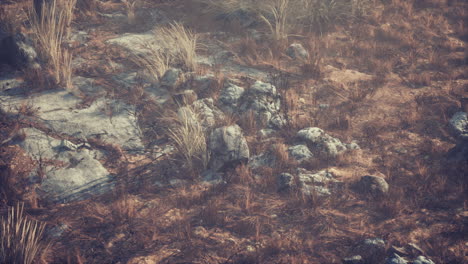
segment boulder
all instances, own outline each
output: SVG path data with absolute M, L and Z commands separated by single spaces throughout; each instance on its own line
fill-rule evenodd
M 364 259 L 365 263 L 382 263 L 385 258 L 386 247 L 385 246 L 385 241 L 379 238 L 373 238 L 369 239 L 366 239 L 359 244 L 356 248 L 355 252 L 360 255 Z
M 364 262 L 363 258 L 359 255 L 355 255 L 355 256 L 344 258 L 342 261 L 343 264 L 364 264 Z
M 238 106 L 240 98 L 241 98 L 244 93 L 245 89 L 229 82 L 226 82 L 226 83 L 224 87 L 221 91 L 220 95 L 218 99 L 220 106 L 225 111 L 233 113 L 233 112 L 237 111 Z
M 387 194 L 389 189 L 389 185 L 388 184 L 384 178 L 378 176 L 366 175 L 367 176 L 362 176 L 360 180 L 356 182 L 354 188 L 355 186 L 356 191 L 361 192 L 359 193 L 369 194 L 373 196 L 382 196 Z
M 286 53 L 288 56 L 294 59 L 306 60 L 309 58 L 309 54 L 305 48 L 299 43 L 293 43 L 287 48 Z
M 18 69 L 35 68 L 39 68 L 37 53 L 32 45 L 32 41 L 27 38 L 24 34 L 19 33 L 15 35 L 9 35 L 5 33 L 0 33 L 0 63 L 5 63 L 10 65 Z
M 209 168 L 215 171 L 219 171 L 229 167 L 232 167 L 240 163 L 249 161 L 249 149 L 241 128 L 237 125 L 231 125 L 217 128 L 210 134 L 208 147 L 211 154 L 209 164 Z
M 454 114 L 454 115 L 450 120 L 449 122 L 450 126 L 454 132 L 457 137 L 468 140 L 468 117 L 466 112 L 458 112 Z
M 321 129 L 317 127 L 308 127 L 310 128 L 305 128 L 301 130 L 297 133 L 297 137 L 308 145 L 310 150 L 314 153 L 328 157 L 335 157 L 340 154 L 344 152 L 348 149 L 346 144 L 343 143 L 338 139 L 331 136 L 326 133 Z M 353 148 L 357 148 L 354 145 Z
M 403 258 L 396 254 L 394 254 L 385 260 L 385 264 L 408 264 L 408 261 L 407 261 Z
M 431 260 L 429 259 L 424 256 L 419 256 L 411 263 L 416 264 L 436 264 Z
M 301 162 L 313 158 L 313 154 L 310 151 L 306 145 L 296 145 L 288 148 L 289 153 L 291 157 L 293 157 L 296 161 Z
M 39 184 L 36 191 L 42 199 L 52 202 L 66 203 L 67 202 L 87 199 L 94 195 L 103 193 L 111 190 L 112 184 L 112 179 L 109 173 L 97 159 L 100 157 L 100 153 L 86 148 L 81 148 L 68 141 L 60 140 L 49 136 L 39 130 L 31 128 L 27 128 L 22 130 L 26 137 L 24 140 L 18 143 L 32 159 L 40 163 L 46 162 L 41 169 L 44 171 L 39 171 L 31 176 L 31 182 Z M 41 173 L 45 173 L 45 177 L 41 178 Z
M 251 111 L 256 114 L 257 122 L 262 123 L 266 125 L 270 123 L 270 121 L 274 119 L 278 119 L 280 108 L 280 95 L 278 94 L 275 86 L 271 84 L 262 82 L 261 81 L 257 81 L 245 92 L 240 100 L 239 111 L 241 113 L 245 113 Z

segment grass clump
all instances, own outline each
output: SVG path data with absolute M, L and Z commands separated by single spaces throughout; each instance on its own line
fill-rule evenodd
M 195 172 L 198 166 L 203 170 L 207 168 L 209 159 L 209 152 L 207 147 L 205 131 L 200 122 L 200 116 L 195 110 L 187 106 L 179 109 L 177 116 L 175 119 L 175 126 L 169 130 L 169 136 L 174 142 L 178 151 L 184 158 L 187 163 L 188 168 L 190 172 Z
M 24 204 L 18 205 L 15 207 L 8 208 L 8 213 L 6 218 L 1 218 L 0 223 L 0 263 L 21 264 L 28 264 L 33 263 L 38 256 L 46 247 L 42 241 L 42 236 L 45 228 L 45 224 L 29 219 L 23 214 Z
M 43 60 L 47 62 L 54 78 L 57 84 L 62 85 L 67 88 L 72 88 L 72 54 L 68 50 L 64 48 L 64 44 L 68 37 L 70 27 L 73 17 L 73 10 L 77 0 L 71 0 L 63 1 L 53 0 L 49 2 L 43 2 L 39 14 L 34 10 L 30 10 L 28 15 L 31 25 L 32 31 L 35 37 L 36 44 Z

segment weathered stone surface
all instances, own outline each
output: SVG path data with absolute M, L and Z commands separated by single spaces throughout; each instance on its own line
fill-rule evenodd
M 293 43 L 287 48 L 286 53 L 288 56 L 294 59 L 298 59 L 305 60 L 309 58 L 309 54 L 305 48 L 299 43 Z
M 355 255 L 355 256 L 344 258 L 342 261 L 343 264 L 363 264 L 365 263 L 363 259 L 360 255 Z
M 347 150 L 347 146 L 338 139 L 330 136 L 321 129 L 317 127 L 308 127 L 310 128 L 305 128 L 301 130 L 297 133 L 297 137 L 301 140 L 308 144 L 310 150 L 314 153 L 324 155 L 327 157 L 335 157 L 339 154 L 344 152 Z
M 243 135 L 242 130 L 239 126 L 235 125 L 217 128 L 210 134 L 208 147 L 211 152 L 209 167 L 214 170 L 218 171 L 224 168 L 232 166 L 238 163 L 248 161 L 249 157 L 249 149 L 246 140 Z
M 229 82 L 226 82 L 225 86 L 224 86 L 218 99 L 221 108 L 226 111 L 231 112 L 231 113 L 237 111 L 238 106 L 240 98 L 241 98 L 244 93 L 245 89 Z
M 10 65 L 19 69 L 26 68 L 39 68 L 37 54 L 34 48 L 33 49 L 32 41 L 27 38 L 24 34 L 19 33 L 15 35 L 9 35 L 5 33 L 0 33 L 0 63 L 4 62 Z
M 429 259 L 424 256 L 419 256 L 411 263 L 416 264 L 436 264 L 431 260 Z
M 202 125 L 206 128 L 210 128 L 216 125 L 216 123 L 222 121 L 225 116 L 223 112 L 218 108 L 215 106 L 212 98 L 205 98 L 207 99 L 203 99 L 195 101 L 192 106 L 194 109 L 198 114 Z
M 365 263 L 381 263 L 385 258 L 385 252 L 386 250 L 385 245 L 385 241 L 379 238 L 373 238 L 371 239 L 366 239 L 359 244 L 356 249 L 355 252 L 360 255 L 364 259 Z
M 282 174 L 278 175 L 277 181 L 278 187 L 278 191 L 286 191 L 293 187 L 294 185 L 294 177 L 292 174 L 288 173 L 280 173 Z
M 28 128 L 23 130 L 26 136 L 24 140 L 18 144 L 35 160 L 39 162 L 44 162 L 48 161 L 58 164 L 55 166 L 47 165 L 43 167 L 45 176 L 43 179 L 38 178 L 39 174 L 32 175 L 31 181 L 39 184 L 37 192 L 43 199 L 54 202 L 66 202 L 85 199 L 93 195 L 102 193 L 110 190 L 111 186 L 111 178 L 108 171 L 104 168 L 100 162 L 95 159 L 99 154 L 98 152 L 86 149 L 64 148 L 63 141 L 51 137 L 36 129 Z M 70 141 L 67 146 L 71 145 Z
M 22 96 L 0 96 L 0 99 L 3 99 L 9 103 L 0 105 L 4 111 L 12 111 L 11 105 L 19 105 L 27 103 L 33 106 L 37 111 L 38 121 L 60 134 L 64 134 L 84 140 L 91 138 L 102 140 L 107 143 L 120 145 L 123 149 L 133 151 L 140 151 L 144 149 L 141 139 L 141 134 L 138 124 L 134 106 L 128 105 L 118 100 L 99 98 L 90 105 L 84 108 L 76 108 L 82 101 L 72 94 L 65 91 L 57 90 L 45 92 L 37 95 L 30 99 Z
M 271 84 L 262 82 L 257 80 L 242 96 L 240 100 L 239 107 L 239 113 L 246 113 L 252 111 L 256 115 L 257 121 L 261 124 L 270 125 L 270 121 L 274 119 L 282 119 L 277 117 L 279 115 L 280 107 L 280 95 L 278 94 L 275 86 Z M 282 122 L 274 122 L 278 125 Z
M 365 194 L 370 194 L 376 196 L 380 196 L 384 195 L 388 193 L 389 186 L 387 182 L 386 182 L 384 178 L 378 176 L 366 175 L 367 176 L 362 176 L 360 180 L 356 183 L 355 184 L 355 189 L 359 192 L 361 192 Z
M 289 153 L 291 157 L 292 157 L 297 161 L 301 162 L 313 158 L 313 154 L 310 151 L 306 145 L 296 145 L 288 148 Z
M 454 114 L 454 115 L 450 120 L 449 122 L 451 127 L 454 131 L 457 137 L 468 140 L 468 118 L 467 113 L 463 112 L 458 112 Z
M 393 254 L 393 255 L 385 260 L 385 264 L 408 264 L 408 262 L 403 258 L 396 254 Z

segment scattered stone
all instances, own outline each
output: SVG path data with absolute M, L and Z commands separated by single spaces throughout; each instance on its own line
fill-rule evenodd
M 249 110 L 256 114 L 257 121 L 261 123 L 268 124 L 273 117 L 279 115 L 280 107 L 280 97 L 277 92 L 276 87 L 271 84 L 262 82 L 257 80 L 243 95 L 239 107 L 240 113 L 247 113 Z
M 18 69 L 36 68 L 40 67 L 36 60 L 38 60 L 36 51 L 33 47 L 31 40 L 27 38 L 24 34 L 20 33 L 13 35 L 9 35 L 4 33 L 0 33 L 0 63 L 4 62 Z
M 206 98 L 204 99 L 198 100 L 194 102 L 192 106 L 198 115 L 202 125 L 206 128 L 210 128 L 215 126 L 217 122 L 218 123 L 221 122 L 225 117 L 224 113 L 218 108 L 216 107 L 212 98 Z
M 405 259 L 394 253 L 393 255 L 385 260 L 385 264 L 408 264 L 408 263 Z
M 467 113 L 463 112 L 458 112 L 454 114 L 454 115 L 450 120 L 449 122 L 457 137 L 468 140 L 468 118 Z
M 208 144 L 211 155 L 209 164 L 209 168 L 215 171 L 219 171 L 225 168 L 233 166 L 243 162 L 247 162 L 249 158 L 249 150 L 246 139 L 243 135 L 242 130 L 238 125 L 231 125 L 217 128 L 212 132 L 209 138 L 209 144 Z
M 385 250 L 386 252 L 385 244 L 384 240 L 383 240 L 379 238 L 374 238 L 370 239 L 366 239 L 359 244 L 356 249 L 356 253 L 360 255 L 364 259 L 365 263 L 381 263 L 385 258 Z
M 424 256 L 419 256 L 411 263 L 416 264 L 436 264 L 431 260 L 429 259 Z
M 271 136 L 277 131 L 273 129 L 264 128 L 266 129 L 262 129 L 258 132 L 258 136 L 263 139 L 269 138 Z
M 293 187 L 295 183 L 294 182 L 294 177 L 292 174 L 288 173 L 280 173 L 282 174 L 278 175 L 277 181 L 278 187 L 278 191 L 286 191 Z
M 286 53 L 288 56 L 294 59 L 297 59 L 306 60 L 309 58 L 309 54 L 305 48 L 299 43 L 293 43 L 287 48 Z
M 307 185 L 310 184 L 320 185 L 324 185 L 330 182 L 338 182 L 334 177 L 332 173 L 327 170 L 323 170 L 316 173 L 313 173 L 304 169 L 300 168 L 298 170 L 298 177 L 300 182 Z
M 289 153 L 291 157 L 293 157 L 296 161 L 301 162 L 313 158 L 313 154 L 310 151 L 306 145 L 296 145 L 288 148 Z
M 220 107 L 224 110 L 232 113 L 236 111 L 238 107 L 239 100 L 242 96 L 244 93 L 245 89 L 229 82 L 226 82 L 226 83 L 219 96 L 218 101 L 220 105 Z
M 364 264 L 364 262 L 363 258 L 359 255 L 357 255 L 350 257 L 346 258 L 345 257 L 342 261 L 343 264 Z
M 181 69 L 173 68 L 169 68 L 163 75 L 160 80 L 160 85 L 168 90 L 173 91 L 177 88 L 177 86 L 184 82 L 185 80 L 184 74 L 182 70 Z
M 201 174 L 202 182 L 206 185 L 217 185 L 226 183 L 223 178 L 223 177 L 222 173 L 219 173 L 215 171 L 211 170 L 206 170 Z
M 340 141 L 339 139 L 332 137 L 326 133 L 322 129 L 315 127 L 306 128 L 301 130 L 297 133 L 297 137 L 308 144 L 310 150 L 314 153 L 320 154 L 324 155 L 328 157 L 335 157 L 339 154 L 343 153 L 347 150 L 347 146 Z
M 71 142 L 67 140 L 63 139 L 61 140 L 60 149 L 62 149 L 68 151 L 74 151 L 78 149 L 78 146 Z
M 366 194 L 370 194 L 374 196 L 380 196 L 388 194 L 389 186 L 388 184 L 383 177 L 367 175 L 366 176 L 362 176 L 360 180 L 356 183 L 355 184 L 355 189 L 359 192 Z

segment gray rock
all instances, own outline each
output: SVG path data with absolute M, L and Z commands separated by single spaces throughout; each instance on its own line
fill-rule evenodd
M 273 135 L 276 131 L 274 129 L 270 129 L 266 128 L 264 129 L 262 129 L 258 132 L 258 136 L 263 139 L 265 139 Z
M 323 186 L 319 186 L 303 185 L 301 189 L 302 193 L 306 195 L 313 196 L 313 195 L 322 196 L 327 196 L 331 195 L 331 191 L 327 188 Z
M 411 263 L 416 264 L 436 264 L 431 260 L 429 259 L 424 256 L 419 256 Z
M 107 93 L 104 87 L 98 86 L 94 84 L 94 79 L 80 76 L 77 76 L 72 79 L 73 82 L 73 86 L 78 89 L 83 93 L 86 95 L 93 96 L 103 96 Z
M 313 154 L 310 151 L 306 145 L 296 145 L 288 148 L 289 153 L 291 157 L 292 157 L 297 161 L 301 162 L 305 160 L 309 160 L 309 159 L 313 158 Z
M 361 178 L 355 185 L 356 190 L 365 194 L 370 194 L 376 196 L 380 196 L 384 195 L 388 193 L 389 186 L 387 182 L 386 182 L 384 178 L 376 176 L 366 175 L 367 176 L 362 176 Z
M 103 193 L 111 190 L 112 184 L 111 178 L 108 171 L 104 168 L 100 162 L 95 159 L 99 154 L 94 151 L 85 149 L 79 150 L 72 150 L 63 148 L 61 140 L 50 137 L 36 129 L 28 128 L 23 130 L 26 136 L 24 140 L 18 144 L 35 160 L 39 162 L 50 161 L 60 164 L 55 166 L 45 165 L 43 168 L 45 175 L 45 179 L 39 179 L 39 174 L 33 174 L 31 180 L 39 185 L 36 191 L 42 199 L 53 202 L 67 202 L 86 199 L 94 195 Z
M 62 90 L 56 90 L 52 91 L 47 91 L 30 98 L 19 96 L 0 96 L 0 100 L 6 100 L 8 104 L 1 104 L 0 107 L 5 111 L 12 111 L 10 106 L 18 106 L 27 103 L 39 109 L 36 114 L 39 122 L 58 133 L 81 139 L 93 138 L 101 140 L 106 143 L 119 144 L 124 150 L 135 151 L 140 151 L 145 149 L 141 139 L 141 132 L 138 126 L 138 121 L 135 112 L 135 107 L 126 104 L 121 101 L 102 98 L 96 100 L 88 106 L 83 108 L 77 109 L 77 105 L 81 104 L 81 100 L 72 94 Z
M 330 182 L 338 182 L 334 177 L 332 173 L 326 170 L 323 170 L 316 173 L 313 173 L 304 169 L 300 168 L 298 170 L 298 177 L 300 182 L 305 185 L 311 185 L 309 184 L 320 185 L 324 185 Z
M 240 113 L 244 113 L 249 111 L 253 111 L 256 114 L 258 122 L 268 124 L 273 116 L 278 116 L 280 109 L 280 97 L 275 88 L 272 84 L 266 83 L 260 81 L 256 81 L 243 95 L 240 101 L 239 107 Z
M 288 56 L 294 59 L 297 59 L 306 60 L 309 58 L 309 54 L 305 48 L 299 43 L 293 43 L 287 48 L 286 53 Z
M 468 140 L 468 118 L 467 113 L 463 112 L 458 112 L 454 114 L 454 115 L 450 120 L 449 122 L 451 127 L 454 131 L 456 135 L 457 136 L 463 139 L 464 139 Z
M 385 260 L 385 264 L 408 264 L 408 263 L 405 259 L 394 253 L 393 255 Z
M 364 264 L 364 262 L 363 258 L 359 255 L 357 255 L 350 257 L 346 258 L 345 257 L 342 261 L 343 264 Z
M 226 82 L 226 83 L 219 96 L 218 101 L 222 109 L 231 113 L 236 111 L 238 106 L 239 100 L 242 96 L 245 90 L 245 89 L 229 82 Z
M 211 155 L 210 157 L 209 168 L 215 171 L 219 171 L 225 168 L 230 167 L 242 162 L 247 162 L 249 158 L 249 150 L 246 139 L 243 135 L 242 130 L 238 125 L 232 125 L 223 127 L 217 128 L 212 132 L 209 138 L 209 144 L 208 144 Z
M 294 177 L 292 174 L 288 173 L 280 173 L 282 174 L 278 175 L 277 181 L 278 187 L 278 191 L 286 191 L 293 187 L 294 185 Z
M 174 68 L 170 68 L 165 72 L 161 78 L 160 83 L 161 86 L 164 87 L 169 90 L 173 90 L 180 84 L 184 81 L 184 75 L 182 70 L 180 69 Z
M 347 150 L 347 146 L 340 141 L 339 139 L 332 137 L 326 133 L 322 129 L 315 127 L 306 128 L 301 130 L 297 133 L 297 137 L 301 140 L 308 144 L 310 150 L 315 153 L 324 155 L 327 157 L 335 157 L 341 153 L 345 152 Z
M 361 255 L 365 262 L 366 263 L 381 263 L 385 258 L 385 254 L 386 250 L 385 245 L 385 241 L 379 238 L 374 238 L 370 239 L 366 239 L 359 244 L 356 249 L 356 253 L 360 255 Z
M 39 64 L 37 63 L 38 57 L 36 52 L 32 45 L 32 41 L 27 38 L 24 34 L 19 33 L 15 35 L 0 34 L 0 63 L 4 62 L 18 69 L 31 68 L 40 68 Z
M 199 118 L 203 127 L 207 128 L 210 128 L 214 126 L 219 122 L 225 118 L 225 116 L 223 112 L 218 108 L 215 105 L 212 98 L 207 98 L 199 100 L 198 100 L 194 102 L 192 106 L 193 106 L 194 110 L 199 114 Z
M 223 178 L 223 177 L 222 173 L 219 173 L 215 171 L 211 170 L 206 170 L 201 174 L 202 182 L 205 185 L 217 185 L 226 183 Z
M 184 91 L 174 94 L 172 97 L 175 103 L 180 106 L 187 105 L 189 105 L 195 102 L 198 98 L 198 97 L 194 90 L 182 90 Z

